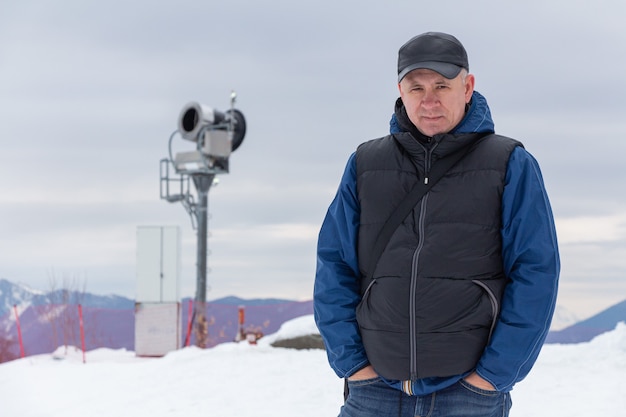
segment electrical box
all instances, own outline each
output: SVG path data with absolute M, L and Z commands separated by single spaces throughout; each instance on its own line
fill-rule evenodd
M 169 352 L 180 348 L 181 320 L 179 296 L 180 256 L 181 239 L 179 226 L 142 226 L 137 228 L 137 282 L 135 312 L 135 352 L 137 356 L 163 356 Z
M 145 357 L 158 357 L 163 356 L 169 352 L 179 349 L 181 344 L 181 318 L 180 303 L 136 303 L 135 308 L 135 350 L 136 356 Z
M 140 226 L 137 230 L 137 283 L 136 302 L 179 302 L 180 248 L 181 242 L 179 226 Z

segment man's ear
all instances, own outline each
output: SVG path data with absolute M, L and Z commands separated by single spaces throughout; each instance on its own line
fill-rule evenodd
M 474 90 L 475 82 L 475 78 L 473 74 L 469 74 L 466 76 L 465 83 L 465 100 L 468 104 L 471 99 Z

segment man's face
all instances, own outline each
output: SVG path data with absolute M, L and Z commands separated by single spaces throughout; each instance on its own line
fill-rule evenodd
M 466 103 L 470 101 L 474 87 L 474 76 L 468 73 L 464 82 L 460 73 L 455 79 L 447 79 L 435 71 L 424 69 L 420 69 L 409 72 L 402 80 L 399 85 L 400 94 L 409 118 L 419 131 L 428 137 L 441 133 L 446 133 L 453 129 L 464 117 Z

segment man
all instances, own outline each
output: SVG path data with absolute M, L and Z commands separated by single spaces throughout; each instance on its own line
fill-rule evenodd
M 391 135 L 363 143 L 349 159 L 336 196 L 328 210 L 319 235 L 314 300 L 315 319 L 326 346 L 330 365 L 340 378 L 346 378 L 349 393 L 339 416 L 377 417 L 386 416 L 507 416 L 511 405 L 509 391 L 531 370 L 548 331 L 554 309 L 560 265 L 553 218 L 537 162 L 516 140 L 496 135 L 486 99 L 474 90 L 475 78 L 469 71 L 467 54 L 461 43 L 449 34 L 430 32 L 415 36 L 398 50 L 398 85 L 400 94 L 391 123 Z M 417 183 L 428 183 L 433 170 L 457 154 L 456 161 L 431 187 L 394 230 L 378 257 L 374 248 L 381 237 L 384 224 Z

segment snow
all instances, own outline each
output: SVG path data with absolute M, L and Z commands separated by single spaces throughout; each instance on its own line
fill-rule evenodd
M 343 384 L 330 369 L 323 350 L 297 350 L 271 347 L 271 341 L 317 332 L 311 315 L 286 322 L 277 333 L 261 339 L 257 345 L 228 343 L 204 350 L 192 347 L 172 352 L 161 358 L 138 358 L 132 351 L 99 349 L 87 352 L 84 364 L 82 352 L 74 348 L 60 348 L 53 354 L 33 356 L 0 365 L 0 401 L 3 417 L 76 416 L 142 416 L 161 417 L 201 415 L 246 417 L 279 416 L 336 416 L 341 405 Z M 626 407 L 626 382 L 626 324 L 620 323 L 615 330 L 599 336 L 590 342 L 572 345 L 545 345 L 532 373 L 512 391 L 513 403 L 511 417 L 573 416 L 622 416 Z

